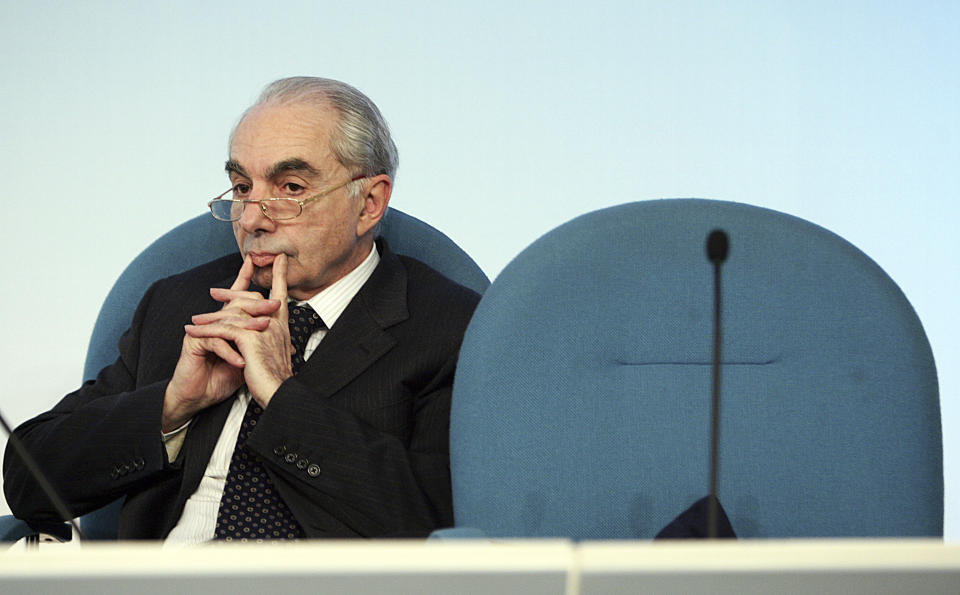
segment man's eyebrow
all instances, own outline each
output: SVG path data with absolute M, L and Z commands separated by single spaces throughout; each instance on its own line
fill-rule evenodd
M 269 180 L 280 176 L 285 173 L 291 172 L 302 173 L 312 177 L 319 177 L 321 172 L 304 160 L 300 158 L 292 158 L 278 162 L 271 167 L 266 176 Z M 231 159 L 225 162 L 225 170 L 227 174 L 234 173 L 247 178 L 251 178 L 242 166 L 236 161 Z
M 275 164 L 268 173 L 267 177 L 271 179 L 278 177 L 283 173 L 292 172 L 303 173 L 314 178 L 320 176 L 320 172 L 306 161 L 299 158 L 286 159 Z
M 249 177 L 243 167 L 236 161 L 231 159 L 225 162 L 225 171 L 228 175 L 231 173 L 235 173 L 241 176 L 249 178 Z

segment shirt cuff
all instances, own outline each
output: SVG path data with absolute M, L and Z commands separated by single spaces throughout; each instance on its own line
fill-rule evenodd
M 162 439 L 167 453 L 168 463 L 173 463 L 178 456 L 183 444 L 186 434 L 186 430 L 192 420 L 188 420 L 185 424 L 170 432 L 162 433 Z

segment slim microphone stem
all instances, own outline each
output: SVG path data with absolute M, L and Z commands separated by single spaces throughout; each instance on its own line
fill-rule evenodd
M 712 539 L 717 537 L 718 496 L 719 438 L 721 367 L 722 331 L 721 318 L 721 262 L 714 262 L 714 317 L 713 340 L 712 385 L 711 416 L 710 465 L 708 523 L 708 536 Z
M 12 446 L 38 484 L 41 489 L 51 502 L 59 515 L 69 522 L 81 542 L 87 539 L 64 502 L 59 496 L 55 489 L 29 452 L 12 430 L 5 417 L 0 412 L 0 421 L 7 434 L 9 442 Z
M 722 309 L 721 304 L 721 267 L 729 253 L 729 238 L 723 230 L 715 229 L 708 235 L 706 246 L 708 259 L 714 266 L 714 309 L 711 413 L 711 431 L 709 459 L 710 463 L 708 517 L 708 537 L 714 540 L 717 536 L 719 461 L 720 405 L 722 329 L 721 318 Z

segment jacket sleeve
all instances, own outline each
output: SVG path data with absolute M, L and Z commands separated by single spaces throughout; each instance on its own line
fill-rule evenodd
M 119 343 L 120 355 L 116 362 L 103 370 L 94 381 L 87 382 L 78 390 L 66 396 L 51 410 L 23 423 L 14 432 L 35 459 L 75 517 L 107 504 L 136 486 L 177 471 L 167 461 L 160 433 L 160 414 L 167 381 L 161 379 L 138 384 L 142 327 L 154 291 L 152 287 L 138 306 L 131 329 L 124 334 Z M 5 494 L 14 516 L 29 521 L 63 520 L 13 449 L 7 446 L 3 466 Z

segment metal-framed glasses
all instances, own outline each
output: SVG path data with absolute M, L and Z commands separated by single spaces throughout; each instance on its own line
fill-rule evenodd
M 240 191 L 241 184 L 236 185 L 207 203 L 214 218 L 223 221 L 232 222 L 240 219 L 247 204 L 256 202 L 264 216 L 275 221 L 289 220 L 298 217 L 303 211 L 303 207 L 308 203 L 326 196 L 352 183 L 365 178 L 366 176 L 361 175 L 310 197 L 303 199 L 288 197 L 282 197 L 259 199 L 236 198 Z

